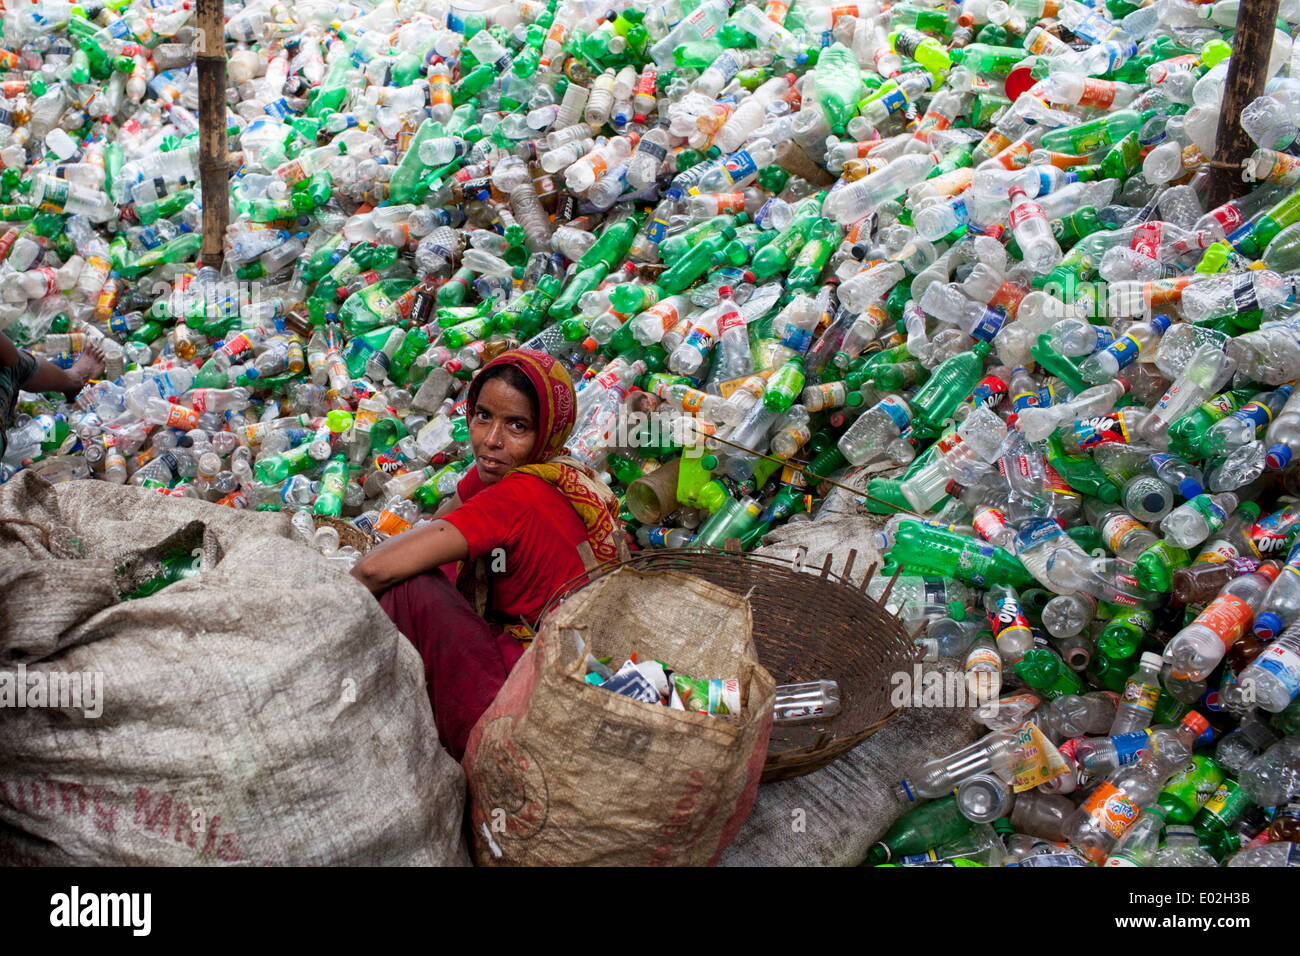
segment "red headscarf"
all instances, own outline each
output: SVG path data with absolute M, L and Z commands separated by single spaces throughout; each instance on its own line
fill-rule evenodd
M 539 464 L 560 456 L 575 424 L 576 406 L 576 394 L 571 378 L 562 363 L 547 353 L 526 349 L 515 349 L 504 353 L 486 364 L 472 380 L 467 395 L 467 406 L 473 410 L 486 372 L 498 366 L 510 366 L 519 370 L 527 377 L 536 395 L 538 407 L 537 440 L 525 464 Z

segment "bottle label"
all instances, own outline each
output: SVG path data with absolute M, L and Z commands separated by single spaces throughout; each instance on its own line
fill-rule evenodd
M 728 156 L 722 163 L 721 169 L 728 182 L 733 185 L 757 174 L 758 170 L 757 164 L 747 150 L 742 150 Z
M 1163 233 L 1163 228 L 1160 221 L 1156 220 L 1141 224 L 1136 228 L 1130 244 L 1131 249 L 1149 258 L 1158 260 Z
M 1017 229 L 1022 224 L 1032 217 L 1046 221 L 1046 216 L 1041 206 L 1033 202 L 1022 202 L 1011 210 L 1009 214 L 1009 222 L 1013 230 Z
M 1224 779 L 1218 786 L 1214 793 L 1204 804 L 1203 811 L 1225 825 L 1230 825 L 1244 813 L 1251 803 L 1235 781 Z
M 1124 539 L 1132 532 L 1136 530 L 1147 530 L 1145 526 L 1130 515 L 1121 513 L 1113 516 L 1104 522 L 1100 530 L 1101 535 L 1111 552 L 1117 554 Z
M 999 672 L 1003 669 L 1000 655 L 995 648 L 987 646 L 977 646 L 968 653 L 965 662 L 965 669 L 968 674 L 978 669 L 986 669 L 991 668 Z
M 1233 282 L 1232 291 L 1234 305 L 1237 312 L 1253 311 L 1260 308 L 1260 305 L 1252 274 L 1245 274 L 1237 277 Z
M 1053 853 L 1028 857 L 1020 861 L 1018 865 L 1022 867 L 1085 867 L 1089 865 L 1087 861 L 1074 853 Z
M 1114 357 L 1121 369 L 1128 366 L 1138 358 L 1141 350 L 1141 343 L 1131 334 L 1126 334 L 1115 341 L 1107 347 L 1107 352 Z
M 1287 506 L 1262 518 L 1253 525 L 1250 532 L 1250 537 L 1256 549 L 1263 558 L 1283 553 L 1288 549 L 1297 529 L 1300 528 L 1300 507 L 1293 505 Z
M 1127 766 L 1137 762 L 1145 752 L 1148 746 L 1149 740 L 1148 734 L 1144 731 L 1138 731 L 1132 733 L 1116 735 L 1110 738 L 1115 748 L 1118 761 L 1120 766 Z M 1151 709 L 1153 711 L 1155 706 L 1153 701 Z M 1157 689 L 1156 698 L 1160 695 Z
M 1094 791 L 1082 808 L 1091 816 L 1093 823 L 1115 839 L 1122 837 L 1136 820 L 1140 813 L 1140 809 L 1130 797 L 1109 781 L 1104 781 Z
M 1075 440 L 1081 449 L 1087 449 L 1105 443 L 1129 443 L 1129 433 L 1122 413 L 1116 412 L 1111 414 L 1095 416 L 1087 419 L 1076 421 L 1073 429 Z
M 1160 687 L 1134 680 L 1130 680 L 1126 683 L 1122 698 L 1122 702 L 1130 708 L 1145 711 L 1153 714 L 1160 694 Z
M 914 865 L 929 862 L 938 862 L 936 852 L 932 849 L 921 853 L 902 856 L 899 861 L 899 865 Z
M 1186 503 L 1188 507 L 1201 515 L 1211 530 L 1215 530 L 1222 526 L 1227 517 L 1226 512 L 1209 495 L 1203 494 L 1197 496 Z
M 1214 795 L 1225 776 L 1224 769 L 1204 756 L 1197 756 L 1187 763 L 1184 768 L 1168 781 L 1162 793 L 1174 798 L 1196 811 Z
M 909 106 L 909 102 L 907 97 L 903 90 L 896 87 L 879 98 L 878 102 L 883 105 L 890 115 L 896 115 L 905 112 Z
M 996 640 L 1000 643 L 1016 640 L 1022 636 L 1032 637 L 1032 631 L 1018 601 L 1009 593 L 998 600 L 993 611 L 987 615 Z
M 1070 768 L 1058 750 L 1035 723 L 1028 722 L 1015 731 L 1015 749 L 1017 758 L 1011 772 L 1014 793 L 1020 793 L 1036 788 L 1070 772 Z
M 707 355 L 713 341 L 714 336 L 708 329 L 698 326 L 694 326 L 683 340 L 683 346 L 697 352 L 702 356 Z
M 1032 520 L 1024 525 L 1017 536 L 1015 544 L 1015 551 L 1018 555 L 1044 542 L 1057 538 L 1063 534 L 1061 527 L 1054 521 L 1045 518 Z
M 1115 98 L 1117 88 L 1116 83 L 1094 78 L 1084 78 L 1082 91 L 1078 105 L 1091 107 L 1106 110 L 1112 106 Z
M 1030 407 L 1037 407 L 1040 403 L 1040 394 L 1035 391 L 1022 391 L 1013 396 L 1012 403 L 1013 410 L 1018 413 Z
M 1232 644 L 1242 633 L 1253 617 L 1253 608 L 1245 599 L 1231 594 L 1221 594 L 1196 618 L 1195 623 L 1210 629 L 1222 641 L 1225 648 Z
M 986 308 L 980 322 L 968 333 L 976 340 L 989 342 L 996 336 L 1006 322 L 1006 316 L 998 310 Z
M 976 385 L 971 394 L 970 401 L 975 408 L 983 407 L 992 409 L 1004 399 L 1008 393 L 1007 384 L 995 376 L 986 376 Z
M 1274 642 L 1255 660 L 1254 665 L 1277 679 L 1291 698 L 1300 697 L 1300 654 L 1289 647 Z
M 990 540 L 1007 527 L 1005 515 L 1000 511 L 991 507 L 983 510 L 973 519 L 973 526 L 975 531 L 986 540 Z
M 910 416 L 900 400 L 892 397 L 887 397 L 878 403 L 877 408 L 889 416 L 900 432 L 906 428 L 910 421 Z
M 186 430 L 192 430 L 198 427 L 200 413 L 194 410 L 178 404 L 174 404 L 169 407 L 166 423 L 168 427 Z
M 792 325 L 788 325 L 784 331 L 779 344 L 796 352 L 802 353 L 806 352 L 812 343 L 813 330 Z

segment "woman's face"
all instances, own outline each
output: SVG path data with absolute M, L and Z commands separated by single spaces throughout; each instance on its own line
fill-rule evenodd
M 480 479 L 488 484 L 497 482 L 513 468 L 525 463 L 532 451 L 536 440 L 536 425 L 529 397 L 500 379 L 490 379 L 479 391 L 476 405 L 469 419 L 470 441 Z

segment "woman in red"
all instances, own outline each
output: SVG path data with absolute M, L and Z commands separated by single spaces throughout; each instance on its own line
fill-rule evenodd
M 572 381 L 563 366 L 548 354 L 521 349 L 508 352 L 485 365 L 469 386 L 467 409 L 474 464 L 459 484 L 456 495 L 440 508 L 434 520 L 382 543 L 357 562 L 352 573 L 374 593 L 389 616 L 421 653 L 436 724 L 444 746 L 460 760 L 472 726 L 494 698 L 524 649 L 541 611 L 556 588 L 600 562 L 628 556 L 614 495 L 587 467 L 561 453 L 574 424 L 576 402 Z M 461 562 L 455 587 L 440 569 L 453 562 Z

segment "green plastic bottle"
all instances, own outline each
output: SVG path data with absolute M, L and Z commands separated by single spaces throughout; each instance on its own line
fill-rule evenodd
M 954 840 L 966 833 L 974 824 L 961 813 L 954 796 L 948 796 L 921 805 L 903 815 L 868 851 L 866 862 L 871 865 L 880 865 L 907 855 L 924 852 L 934 847 Z
M 313 506 L 314 514 L 339 517 L 342 510 L 344 493 L 349 475 L 349 468 L 345 455 L 338 454 L 324 467 L 320 482 L 320 490 Z

